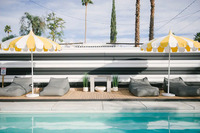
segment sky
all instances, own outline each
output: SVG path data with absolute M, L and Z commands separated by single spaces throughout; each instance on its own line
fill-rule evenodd
M 24 14 L 24 12 L 28 12 L 33 15 L 44 17 L 51 12 L 55 12 L 56 16 L 64 19 L 65 23 L 64 34 L 63 38 L 64 42 L 84 42 L 85 16 L 85 7 L 81 5 L 81 0 L 0 0 L 0 40 L 7 35 L 4 31 L 5 25 L 10 25 L 12 32 L 9 34 L 13 34 L 19 36 L 20 23 L 20 19 Z M 200 31 L 200 0 L 155 0 L 155 11 L 154 38 L 162 37 L 168 34 L 170 29 L 175 35 L 182 36 L 193 39 L 195 34 Z M 108 43 L 110 40 L 110 25 L 112 5 L 112 0 L 93 0 L 94 4 L 88 5 L 87 24 L 87 43 Z M 135 36 L 135 6 L 136 0 L 115 0 L 116 11 L 117 29 L 117 43 L 130 42 L 134 42 Z M 140 42 L 143 43 L 148 41 L 149 30 L 150 10 L 150 0 L 141 0 L 140 21 Z M 48 34 L 48 30 L 41 36 L 47 37 L 49 33 Z

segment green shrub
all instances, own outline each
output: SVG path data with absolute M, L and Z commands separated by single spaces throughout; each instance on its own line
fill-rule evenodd
M 118 76 L 113 76 L 113 87 L 118 87 L 118 83 L 119 79 Z
M 88 87 L 88 74 L 86 72 L 83 78 L 83 87 Z
M 16 37 L 16 35 L 9 35 L 9 36 L 2 38 L 2 42 L 3 42 Z

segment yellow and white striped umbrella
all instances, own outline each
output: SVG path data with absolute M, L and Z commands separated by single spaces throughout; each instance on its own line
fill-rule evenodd
M 188 52 L 192 50 L 192 51 L 199 50 L 200 52 L 200 43 L 191 39 L 179 36 L 177 36 L 173 35 L 171 31 L 170 31 L 168 35 L 160 38 L 154 39 L 146 43 L 141 46 L 141 50 L 144 50 L 149 52 L 154 51 L 162 52 L 166 51 L 169 52 L 169 47 L 170 47 L 172 52 L 181 52 L 188 51 Z
M 23 51 L 21 50 L 25 51 L 29 49 L 31 51 L 49 51 L 47 50 L 52 51 L 54 51 L 61 50 L 61 46 L 57 43 L 49 39 L 38 36 L 35 35 L 32 31 L 32 29 L 29 34 L 24 36 L 17 37 L 9 40 L 2 43 L 2 49 L 4 50 L 15 49 L 15 51 Z
M 38 94 L 34 94 L 34 89 L 33 91 L 34 86 L 33 81 L 33 52 L 36 51 L 45 51 L 45 52 L 49 50 L 50 51 L 54 51 L 61 50 L 61 46 L 57 43 L 49 39 L 38 36 L 35 35 L 32 30 L 31 30 L 29 34 L 24 36 L 14 38 L 6 41 L 2 43 L 1 47 L 2 49 L 7 51 L 10 50 L 14 50 L 19 52 L 22 51 L 26 51 L 30 50 L 31 52 L 31 58 L 32 82 L 32 94 L 28 94 L 27 97 L 36 97 L 40 95 Z
M 192 48 L 192 51 L 196 51 L 196 50 L 200 51 L 200 43 L 191 39 L 183 37 L 173 35 L 171 31 L 170 31 L 168 35 L 157 39 L 154 39 L 148 42 L 149 43 L 144 43 L 140 48 L 145 51 L 152 52 L 150 51 L 157 52 L 164 52 L 164 51 L 169 53 L 168 70 L 168 92 L 166 93 L 161 93 L 165 96 L 176 96 L 173 94 L 169 93 L 170 83 L 170 52 L 183 52 L 185 51 L 190 52 Z

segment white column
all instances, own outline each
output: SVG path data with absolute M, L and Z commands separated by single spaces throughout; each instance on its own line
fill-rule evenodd
M 107 92 L 111 92 L 111 76 L 107 76 Z
M 94 92 L 94 76 L 90 75 L 90 92 Z

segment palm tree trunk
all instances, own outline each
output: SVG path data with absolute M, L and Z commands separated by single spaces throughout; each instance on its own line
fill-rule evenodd
M 150 21 L 149 34 L 149 40 L 155 39 L 154 38 L 154 20 L 155 6 L 155 0 L 150 0 L 151 6 L 151 10 Z
M 55 41 L 55 35 L 53 35 L 52 38 L 53 41 Z
M 140 38 L 140 0 L 136 0 L 136 12 L 135 27 L 135 45 L 136 47 L 139 46 Z
M 85 4 L 85 38 L 84 43 L 86 43 L 86 39 L 87 27 L 87 4 Z

